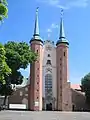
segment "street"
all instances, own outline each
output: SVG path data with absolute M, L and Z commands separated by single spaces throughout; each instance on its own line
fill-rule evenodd
M 42 111 L 38 112 L 26 111 L 0 111 L 0 120 L 90 120 L 90 113 L 86 112 L 87 113 L 83 112 L 60 112 L 56 111 L 58 112 L 54 111 Z

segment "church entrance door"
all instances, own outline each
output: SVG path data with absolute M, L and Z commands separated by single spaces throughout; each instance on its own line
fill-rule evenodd
M 52 103 L 48 103 L 50 104 L 46 104 L 46 111 L 52 111 Z

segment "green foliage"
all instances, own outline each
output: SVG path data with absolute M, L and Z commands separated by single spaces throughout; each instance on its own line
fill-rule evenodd
M 88 74 L 83 77 L 85 78 L 82 78 L 81 83 L 82 86 L 84 91 L 86 91 L 90 89 L 90 73 L 88 73 Z
M 3 105 L 6 105 L 6 102 L 7 96 L 11 95 L 13 92 L 12 86 L 10 84 L 9 85 L 7 81 L 5 84 L 0 83 L 0 95 L 2 96 L 6 96 L 4 98 Z
M 37 59 L 37 54 L 31 51 L 29 45 L 27 43 L 23 42 L 11 42 L 13 41 L 9 42 L 11 41 L 7 42 L 4 46 L 1 44 L 0 45 L 0 95 L 5 96 L 4 100 L 4 104 L 3 102 L 4 106 L 6 101 L 7 96 L 11 95 L 13 91 L 12 86 L 11 88 L 11 84 L 17 84 L 17 85 L 22 83 L 23 81 L 23 77 L 20 71 L 18 70 L 21 68 L 26 69 L 29 64 L 30 63 L 31 63 Z
M 11 95 L 13 91 L 11 85 L 7 84 L 1 84 L 0 89 L 0 95 L 3 96 L 7 96 Z
M 12 84 L 16 84 L 17 85 L 22 83 L 23 81 L 23 77 L 21 73 L 22 72 L 16 71 L 12 72 L 12 73 L 9 77 L 9 82 Z
M 5 82 L 5 78 L 7 75 L 8 77 L 11 72 L 11 70 L 7 64 L 5 60 L 6 60 L 5 54 L 6 56 L 6 54 L 4 46 L 1 44 L 0 45 L 0 81 Z
M 26 69 L 29 64 L 30 63 L 31 63 L 37 59 L 37 54 L 31 51 L 29 45 L 27 43 L 23 42 L 18 42 L 20 43 L 16 42 L 10 41 L 4 45 L 5 47 L 6 52 L 6 56 L 7 60 L 6 58 L 7 65 L 11 68 L 12 72 L 13 73 L 9 76 L 9 80 L 10 80 L 12 84 L 21 84 L 23 79 L 23 77 L 19 71 L 17 71 L 21 68 Z
M 86 97 L 87 103 L 89 103 L 90 105 L 90 73 L 88 73 L 88 74 L 83 77 L 85 78 L 82 78 L 81 82 L 81 86 L 83 92 L 84 90 Z
M 12 94 L 13 91 L 11 87 L 11 84 L 21 84 L 23 80 L 23 76 L 22 76 L 21 72 L 17 71 L 21 68 L 26 69 L 29 64 L 30 63 L 34 62 L 37 58 L 37 54 L 30 50 L 29 45 L 27 43 L 23 42 L 18 43 L 16 42 L 11 42 L 13 41 L 9 42 L 3 46 L 4 45 L 0 44 L 0 93 L 1 95 L 5 95 L 5 100 L 7 96 Z M 8 16 L 7 0 L 0 0 L 0 21 L 2 22 L 4 18 L 7 18 Z
M 7 5 L 8 5 L 6 0 L 0 0 L 0 21 L 3 21 L 3 19 L 8 17 L 8 10 Z
M 5 58 L 6 52 L 4 47 L 1 43 L 0 46 L 0 95 L 4 95 L 7 96 L 9 94 L 10 95 L 12 91 L 12 90 L 9 84 L 8 85 L 8 81 L 7 80 L 9 79 L 7 79 L 11 73 L 11 69 L 9 67 L 6 62 L 6 56 Z M 4 102 L 4 104 L 6 100 L 6 96 Z

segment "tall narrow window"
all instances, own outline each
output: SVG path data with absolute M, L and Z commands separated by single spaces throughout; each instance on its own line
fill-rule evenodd
M 39 77 L 39 75 L 36 76 Z
M 46 74 L 45 79 L 45 98 L 49 101 L 53 100 L 52 99 L 52 75 L 50 74 Z
M 37 52 L 38 54 L 38 49 Z
M 48 57 L 50 57 L 50 54 L 48 54 Z
M 65 57 L 65 53 L 64 51 L 64 55 Z
M 51 60 L 47 60 L 47 63 L 45 63 L 51 65 Z

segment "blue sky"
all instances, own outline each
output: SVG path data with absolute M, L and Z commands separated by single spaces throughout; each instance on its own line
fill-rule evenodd
M 48 38 L 48 33 L 50 36 L 49 38 L 52 40 L 57 41 L 59 37 L 59 33 L 60 13 L 60 8 L 63 8 L 64 10 L 64 23 L 66 36 L 69 41 L 70 44 L 69 49 L 69 65 L 70 73 L 69 71 L 70 77 L 70 81 L 73 83 L 80 83 L 80 79 L 87 73 L 90 72 L 90 26 L 90 17 L 89 13 L 90 9 L 90 0 L 44 0 L 25 0 L 27 1 L 19 0 L 8 0 L 8 4 L 9 10 L 8 19 L 4 20 L 4 25 L 3 23 L 0 27 L 0 42 L 3 43 L 4 43 L 10 40 L 17 41 L 25 41 L 29 43 L 29 41 L 31 38 L 33 34 L 34 24 L 35 14 L 35 10 L 38 5 L 39 7 L 39 16 L 40 30 L 40 34 L 41 36 L 44 40 Z M 27 78 L 29 75 L 29 68 L 26 69 L 23 73 Z

